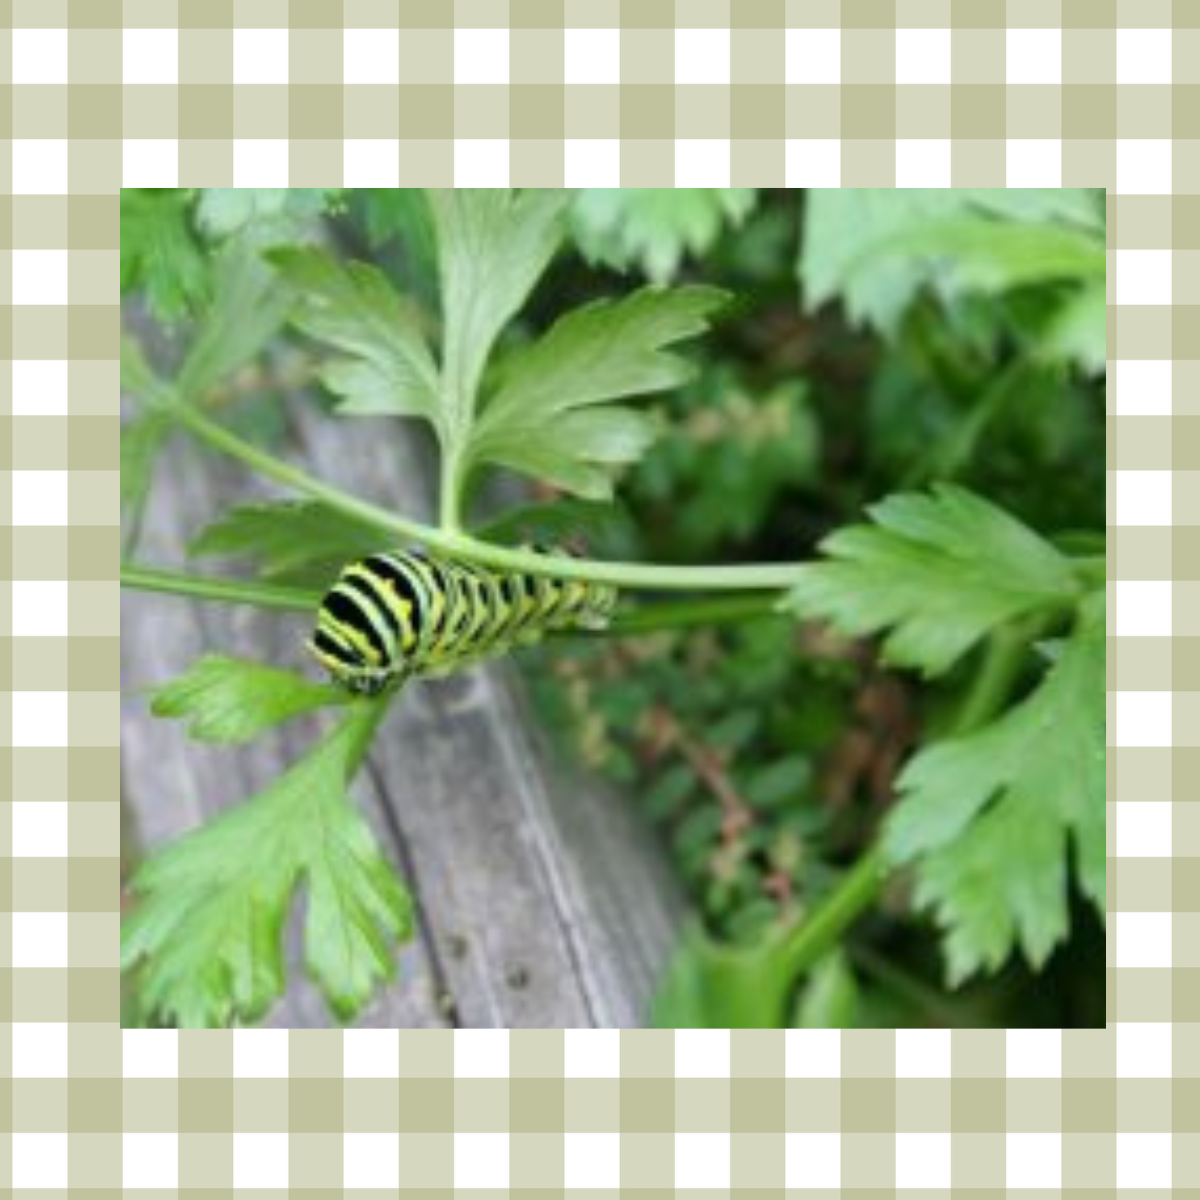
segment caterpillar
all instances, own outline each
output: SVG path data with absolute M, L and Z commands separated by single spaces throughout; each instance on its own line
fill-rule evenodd
M 322 601 L 308 649 L 338 683 L 355 694 L 375 695 L 393 683 L 414 677 L 444 675 L 489 656 L 538 640 L 547 629 L 603 628 L 616 605 L 616 589 L 606 585 L 489 569 L 467 563 L 429 557 L 419 550 L 398 550 L 372 554 L 345 567 Z M 556 553 L 543 547 L 532 547 L 537 553 Z

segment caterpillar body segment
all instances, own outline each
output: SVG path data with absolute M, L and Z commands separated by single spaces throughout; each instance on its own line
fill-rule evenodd
M 432 558 L 420 551 L 399 550 L 373 554 L 346 566 L 323 600 L 307 648 L 338 683 L 358 694 L 376 694 L 394 682 L 417 676 L 441 676 L 517 646 L 536 642 L 546 631 L 573 628 L 596 629 L 605 627 L 617 601 L 616 589 L 606 585 L 513 572 L 498 571 L 463 562 Z M 533 546 L 537 553 L 554 554 L 560 551 Z

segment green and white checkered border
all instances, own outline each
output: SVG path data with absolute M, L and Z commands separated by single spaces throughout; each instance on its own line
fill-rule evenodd
M 1200 1188 L 1200 874 L 1198 597 L 1200 502 L 1200 298 L 1200 33 L 1198 0 L 470 0 L 238 0 L 199 0 L 10 0 L 9 86 L 10 463 L 9 818 L 0 824 L 12 902 L 7 973 L 10 1154 L 14 1195 L 47 1188 L 553 1189 L 815 1190 Z M 388 1031 L 117 1032 L 118 737 L 117 271 L 119 186 L 319 186 L 455 185 L 466 186 L 1106 186 L 1111 203 L 1109 507 L 1113 553 L 1109 681 L 1112 777 L 1107 1031 L 824 1032 Z

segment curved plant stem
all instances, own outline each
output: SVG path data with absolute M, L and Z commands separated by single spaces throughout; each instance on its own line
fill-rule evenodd
M 187 428 L 203 442 L 285 486 L 309 496 L 363 524 L 465 560 L 504 569 L 651 590 L 779 590 L 793 586 L 801 568 L 796 564 L 756 564 L 740 566 L 681 567 L 560 558 L 486 544 L 463 534 L 434 528 L 398 515 L 327 484 L 251 445 L 191 406 L 172 402 L 161 405 L 162 410 Z
M 198 576 L 152 568 L 121 564 L 120 586 L 138 590 L 187 596 L 199 599 L 254 605 L 260 607 L 312 613 L 320 603 L 321 595 L 300 589 L 260 583 Z
M 261 475 L 314 498 L 360 523 L 385 532 L 421 540 L 418 535 L 424 528 L 367 501 L 363 501 L 317 479 L 249 443 L 188 404 L 169 402 L 161 406 L 164 413 L 181 424 L 207 445 L 245 464 Z
M 889 875 L 890 867 L 881 846 L 877 844 L 860 857 L 821 905 L 791 933 L 782 950 L 783 961 L 787 964 L 787 975 L 796 980 L 810 969 L 837 944 L 845 930 L 877 899 Z

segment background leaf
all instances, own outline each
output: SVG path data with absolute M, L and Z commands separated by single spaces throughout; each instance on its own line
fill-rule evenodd
M 435 312 L 437 305 L 437 246 L 431 213 L 422 188 L 374 188 L 350 190 L 351 204 L 357 202 L 368 242 L 379 252 L 380 261 L 389 268 L 394 265 L 396 277 L 402 281 L 407 291 L 427 309 Z
M 1045 334 L 1041 349 L 1042 355 L 1049 360 L 1073 362 L 1092 375 L 1105 372 L 1107 356 L 1107 332 L 1108 310 L 1105 277 L 1101 277 L 1065 303 L 1051 322 Z
M 365 220 L 367 233 L 373 245 L 379 246 L 394 238 L 399 238 L 422 270 L 435 271 L 436 259 L 436 244 L 431 212 L 421 189 L 407 188 L 387 189 L 365 189 Z
M 176 391 L 183 400 L 195 402 L 259 356 L 282 326 L 290 303 L 290 297 L 250 244 L 240 239 L 232 239 L 217 255 L 214 261 L 214 281 L 212 302 L 198 326 L 176 380 Z
M 260 576 L 280 582 L 320 586 L 328 585 L 343 564 L 389 546 L 391 540 L 380 531 L 358 523 L 316 501 L 276 501 L 231 508 L 197 536 L 188 547 L 188 554 L 195 557 L 248 557 L 256 561 Z
M 335 201 L 342 189 L 336 188 L 210 188 L 201 190 L 197 208 L 197 222 L 209 236 L 218 239 L 241 233 L 250 234 L 260 246 L 294 239 Z
M 508 509 L 493 520 L 477 528 L 475 534 L 482 540 L 513 546 L 532 544 L 563 545 L 579 540 L 590 546 L 628 534 L 628 515 L 617 505 L 580 500 L 558 499 L 553 501 L 521 505 Z
M 1106 275 L 1106 252 L 1103 239 L 1071 227 L 1045 224 L 1017 224 L 968 216 L 923 223 L 920 229 L 908 230 L 873 246 L 858 260 L 864 270 L 872 271 L 888 256 L 921 264 L 925 278 L 948 298 L 966 292 L 998 293 L 1015 288 L 1056 281 L 1104 280 Z M 851 284 L 860 267 L 850 266 Z
M 1004 189 L 958 188 L 950 189 L 809 189 L 799 273 L 808 309 L 840 296 L 853 320 L 865 322 L 887 332 L 895 332 L 900 316 L 929 278 L 929 262 L 888 252 L 876 253 L 906 235 L 916 235 L 942 220 L 985 215 L 997 226 L 1007 223 L 1066 225 L 1091 233 L 1103 243 L 1103 212 L 1091 189 Z
M 190 192 L 179 189 L 125 189 L 120 194 L 121 239 L 120 254 L 122 294 L 135 289 L 141 289 L 153 314 L 164 321 L 171 321 L 194 311 L 210 294 L 210 276 L 206 258 L 193 233 L 190 220 Z
M 655 282 L 666 282 L 675 274 L 685 254 L 701 254 L 711 247 L 726 225 L 739 225 L 755 205 L 756 189 L 747 188 L 628 188 L 620 189 L 581 189 L 571 209 L 572 232 L 579 249 L 589 260 L 622 270 L 636 263 Z

